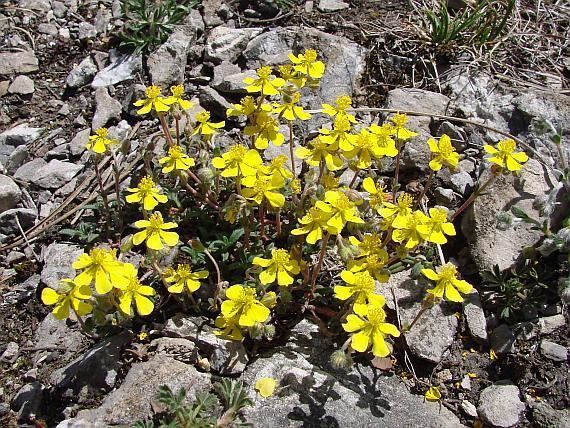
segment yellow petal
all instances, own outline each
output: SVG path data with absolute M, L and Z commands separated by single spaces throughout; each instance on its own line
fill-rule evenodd
M 426 400 L 433 402 L 435 401 L 439 401 L 441 398 L 441 394 L 438 388 L 433 386 L 426 391 L 425 396 Z
M 60 295 L 54 290 L 51 288 L 47 287 L 42 290 L 41 297 L 42 302 L 46 305 L 52 305 L 58 302 L 60 298 Z
M 275 390 L 277 383 L 275 379 L 268 377 L 264 377 L 257 380 L 254 387 L 257 392 L 264 398 L 272 396 Z

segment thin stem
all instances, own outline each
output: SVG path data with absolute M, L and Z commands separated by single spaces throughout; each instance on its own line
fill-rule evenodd
M 253 211 L 252 209 L 250 213 L 251 217 L 248 221 L 247 214 L 245 204 L 242 208 L 242 224 L 244 228 L 244 249 L 248 249 L 249 247 L 250 235 L 251 232 L 250 225 L 254 223 L 253 216 Z
M 205 248 L 204 247 L 204 252 L 214 265 L 217 275 L 217 284 L 216 289 L 214 293 L 213 300 L 214 304 L 213 302 L 214 309 L 216 309 L 218 296 L 221 290 L 222 277 L 220 269 L 218 264 L 209 251 Z
M 115 152 L 111 150 L 111 154 L 113 158 L 113 167 L 115 182 L 115 191 L 117 203 L 118 215 L 118 224 L 119 242 L 120 242 L 123 229 L 123 209 L 120 197 L 120 174 L 118 162 Z
M 165 115 L 163 113 L 159 113 L 159 118 L 162 128 L 164 134 L 168 144 L 170 148 L 171 147 L 175 144 L 174 143 L 167 124 Z
M 175 121 L 176 137 L 177 145 L 180 145 L 180 134 L 179 123 L 179 119 L 176 114 L 174 117 Z
M 314 298 L 317 277 L 322 267 L 323 262 L 326 251 L 327 244 L 330 236 L 327 232 L 325 232 L 322 241 L 322 246 L 319 255 L 318 263 L 317 264 L 313 271 L 311 281 L 311 296 Z
M 357 170 L 358 171 L 354 171 L 354 173 L 353 177 L 350 182 L 348 187 L 352 189 L 352 188 L 355 183 L 358 176 L 359 171 Z
M 266 238 L 265 231 L 265 212 L 263 203 L 259 205 L 259 207 L 258 211 L 260 226 L 260 236 L 261 240 Z
M 427 180 L 418 199 L 416 201 L 414 205 L 415 209 L 421 202 L 427 192 L 427 190 L 429 187 L 431 183 L 432 179 L 434 175 L 434 171 L 431 169 Z
M 487 181 L 470 195 L 470 196 L 455 213 L 450 221 L 452 222 L 466 209 L 467 209 L 480 194 L 494 181 L 497 175 L 493 174 Z
M 281 224 L 281 220 L 280 209 L 278 209 L 276 215 L 276 231 L 277 235 L 280 235 L 282 231 Z
M 104 188 L 100 171 L 99 166 L 100 155 L 97 155 L 94 162 L 95 170 L 104 205 L 106 213 L 106 230 L 107 236 L 109 236 L 111 227 L 110 226 L 110 212 L 109 205 L 106 193 Z
M 289 142 L 291 161 L 291 166 L 294 176 L 296 176 L 295 162 L 294 151 L 293 130 L 293 128 L 292 121 L 288 121 L 289 129 Z
M 397 148 L 398 152 L 396 158 L 396 164 L 395 169 L 394 180 L 392 188 L 393 203 L 397 202 L 396 201 L 396 193 L 398 189 L 399 174 L 400 166 L 401 149 L 402 147 L 400 141 L 396 134 Z
M 203 201 L 216 210 L 219 210 L 219 206 L 212 201 L 211 200 L 208 196 L 205 196 L 196 190 L 189 184 L 185 175 L 180 173 L 180 177 L 182 185 L 196 198 Z

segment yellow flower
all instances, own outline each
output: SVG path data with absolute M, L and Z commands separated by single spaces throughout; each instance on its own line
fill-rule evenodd
M 417 231 L 424 236 L 427 241 L 437 244 L 444 244 L 448 241 L 444 235 L 455 236 L 456 232 L 453 223 L 448 221 L 447 212 L 442 208 L 429 208 L 429 217 L 425 219 L 424 223 L 417 226 Z
M 349 222 L 360 224 L 364 224 L 364 220 L 359 217 L 357 209 L 355 205 L 342 191 L 335 190 L 325 192 L 325 201 L 319 201 L 314 205 L 320 210 L 331 215 L 331 216 L 327 222 L 327 225 L 334 229 L 339 233 L 340 233 L 348 221 Z
M 291 96 L 290 96 L 288 101 L 283 100 L 282 104 L 275 103 L 274 107 L 275 111 L 278 115 L 278 117 L 282 117 L 289 121 L 293 121 L 297 118 L 301 120 L 307 120 L 311 118 L 311 114 L 305 111 L 303 107 L 296 104 L 300 101 L 300 93 L 296 92 Z
M 314 79 L 318 79 L 322 77 L 324 73 L 325 69 L 325 64 L 321 61 L 317 61 L 317 51 L 310 49 L 312 50 L 305 50 L 304 54 L 300 54 L 296 56 L 291 53 L 287 54 L 292 63 L 295 64 L 294 69 L 299 72 L 304 74 Z
M 256 70 L 257 78 L 247 77 L 242 81 L 248 86 L 244 87 L 247 91 L 252 93 L 259 92 L 264 96 L 269 95 L 279 95 L 279 89 L 286 83 L 282 78 L 278 78 L 272 75 L 272 69 L 268 66 L 263 66 Z
M 202 111 L 196 115 L 197 126 L 194 131 L 192 135 L 200 134 L 206 136 L 210 136 L 219 131 L 216 130 L 222 128 L 226 125 L 224 121 L 218 122 L 210 122 L 210 113 L 206 111 Z
M 146 210 L 152 210 L 160 203 L 166 203 L 169 198 L 165 195 L 161 194 L 159 190 L 150 176 L 143 177 L 136 188 L 128 188 L 127 190 L 133 194 L 127 196 L 125 200 L 129 203 L 142 203 L 143 208 Z
M 366 272 L 376 280 L 380 282 L 387 282 L 390 276 L 389 272 L 386 268 L 386 263 L 388 262 L 389 258 L 387 251 L 382 248 L 378 248 L 374 253 L 355 259 L 348 261 L 347 270 L 353 273 Z
M 378 148 L 379 152 L 382 156 L 395 157 L 398 153 L 396 146 L 395 140 L 391 136 L 393 131 L 393 127 L 388 124 L 384 124 L 381 126 L 374 124 L 368 128 L 376 137 L 376 141 Z
M 360 257 L 367 256 L 373 254 L 378 254 L 383 251 L 386 251 L 382 247 L 382 238 L 380 234 L 374 233 L 368 233 L 363 236 L 361 241 L 354 236 L 349 236 L 349 242 L 353 245 L 358 248 Z
M 228 108 L 226 112 L 227 116 L 230 117 L 243 115 L 248 116 L 252 115 L 258 108 L 254 98 L 250 96 L 245 96 L 240 100 L 240 104 L 233 104 L 233 108 Z M 272 107 L 268 104 L 265 103 L 261 105 L 261 111 L 270 112 L 272 111 Z
M 243 334 L 238 324 L 238 319 L 234 318 L 227 318 L 220 314 L 215 321 L 215 326 L 222 331 L 214 331 L 214 335 L 215 334 L 229 340 L 241 341 L 243 338 Z
M 177 105 L 183 110 L 187 110 L 194 107 L 194 103 L 188 100 L 183 99 L 185 92 L 183 85 L 176 85 L 169 88 L 172 95 L 167 98 L 167 104 L 172 105 Z
M 157 113 L 169 111 L 170 107 L 171 100 L 167 98 L 161 96 L 161 89 L 154 85 L 152 85 L 146 88 L 145 93 L 146 99 L 137 100 L 134 105 L 141 108 L 137 110 L 137 114 L 142 115 L 149 113 L 153 108 Z
M 392 131 L 392 135 L 396 137 L 396 139 L 402 140 L 406 140 L 410 138 L 418 135 L 418 134 L 405 128 L 404 126 L 408 120 L 407 114 L 396 114 L 390 119 L 393 125 L 391 129 Z
M 244 130 L 244 134 L 250 136 L 255 135 L 254 144 L 258 150 L 262 150 L 268 147 L 270 141 L 276 146 L 280 146 L 285 142 L 285 137 L 279 131 L 279 122 L 270 114 L 263 112 L 261 112 L 255 116 L 255 125 L 246 126 Z
M 274 191 L 282 188 L 285 184 L 283 179 L 280 175 L 265 176 L 267 175 L 257 176 L 254 175 L 245 177 L 241 180 L 241 184 L 247 187 L 247 188 L 242 189 L 242 195 L 249 200 L 253 200 L 256 204 L 261 205 L 264 199 L 267 200 L 272 207 L 277 208 L 283 207 L 285 200 L 284 195 Z
M 71 308 L 78 316 L 82 316 L 86 315 L 92 311 L 92 305 L 84 301 L 91 298 L 91 290 L 88 285 L 80 285 L 70 279 L 61 279 L 60 286 L 58 291 L 48 287 L 43 289 L 41 295 L 41 299 L 44 304 L 50 306 L 54 305 L 52 312 L 56 319 L 63 320 L 69 317 Z
M 427 141 L 432 154 L 432 158 L 428 166 L 434 171 L 439 171 L 444 166 L 446 166 L 453 171 L 457 166 L 459 161 L 459 155 L 451 143 L 449 136 L 443 134 L 437 143 L 432 137 Z
M 346 95 L 342 95 L 335 100 L 336 106 L 324 103 L 322 105 L 323 112 L 331 117 L 342 117 L 346 118 L 350 122 L 355 123 L 356 121 L 355 117 L 351 114 L 347 113 L 347 110 L 351 108 L 351 100 L 350 96 Z
M 523 152 L 515 152 L 516 148 L 515 140 L 509 139 L 499 141 L 496 148 L 490 145 L 484 145 L 485 151 L 492 156 L 488 157 L 489 162 L 494 163 L 503 168 L 506 167 L 510 171 L 518 171 L 522 169 L 522 164 L 528 161 L 528 156 Z
M 195 165 L 195 161 L 184 153 L 182 149 L 179 145 L 175 145 L 170 147 L 168 151 L 168 156 L 160 159 L 159 162 L 160 165 L 164 165 L 162 169 L 162 173 L 169 173 L 175 170 L 178 171 L 183 171 L 187 170 Z
M 441 398 L 441 393 L 438 387 L 432 386 L 424 393 L 425 399 L 431 402 L 439 401 Z
M 339 188 L 340 178 L 336 177 L 333 173 L 325 173 L 321 178 L 321 183 L 325 191 L 330 190 L 335 190 Z
M 166 282 L 174 284 L 167 288 L 170 293 L 182 293 L 186 287 L 188 292 L 192 293 L 198 290 L 202 284 L 198 280 L 208 278 L 209 272 L 205 271 L 192 272 L 190 264 L 179 264 L 176 270 L 170 269 L 165 273 L 166 279 Z
M 300 267 L 296 260 L 292 259 L 290 253 L 284 249 L 273 249 L 271 252 L 271 259 L 266 259 L 259 257 L 255 257 L 252 262 L 254 264 L 266 268 L 259 275 L 260 282 L 264 285 L 272 284 L 277 279 L 278 286 L 288 286 L 292 284 L 294 280 L 293 275 L 297 275 L 300 271 Z
M 177 224 L 173 222 L 164 222 L 161 213 L 157 212 L 150 216 L 149 220 L 140 220 L 135 222 L 134 225 L 137 229 L 145 229 L 133 235 L 133 244 L 138 245 L 145 241 L 148 248 L 154 250 L 162 250 L 165 244 L 169 247 L 173 247 L 179 242 L 179 235 L 175 232 L 168 232 L 167 230 L 176 228 Z
M 299 179 L 296 178 L 292 180 L 291 181 L 289 184 L 291 191 L 294 194 L 300 194 L 302 190 L 301 183 Z
M 377 144 L 375 135 L 364 129 L 362 129 L 351 142 L 352 147 L 349 151 L 344 151 L 344 155 L 349 159 L 356 157 L 354 164 L 355 167 L 360 170 L 369 168 L 371 166 L 374 159 L 379 159 L 382 155 Z
M 97 154 L 102 154 L 106 152 L 108 147 L 114 144 L 118 144 L 119 143 L 115 140 L 108 138 L 108 130 L 105 128 L 100 128 L 95 131 L 95 135 L 91 135 L 89 138 L 89 142 L 86 144 L 86 148 L 91 151 Z
M 351 347 L 358 352 L 366 352 L 371 344 L 373 355 L 377 357 L 385 357 L 390 354 L 390 349 L 386 343 L 385 338 L 388 335 L 399 337 L 400 333 L 395 325 L 385 322 L 386 315 L 381 306 L 372 304 L 367 305 L 361 304 L 355 304 L 353 307 L 354 314 L 347 315 L 347 322 L 343 324 L 343 329 L 350 333 L 357 333 L 352 335 L 351 343 Z
M 322 134 L 319 138 L 324 142 L 330 145 L 337 144 L 342 150 L 347 151 L 353 148 L 352 142 L 356 137 L 355 135 L 349 134 L 351 128 L 351 124 L 346 116 L 337 115 L 334 122 L 332 130 L 321 128 L 318 133 Z
M 444 297 L 448 300 L 454 302 L 463 302 L 463 298 L 459 292 L 466 294 L 471 293 L 473 287 L 464 280 L 457 279 L 457 274 L 458 274 L 456 266 L 450 263 L 447 263 L 439 268 L 437 273 L 431 269 L 422 269 L 422 274 L 431 280 L 436 282 L 435 288 L 427 290 L 427 292 L 440 299 Z
M 277 383 L 275 379 L 268 377 L 264 377 L 257 380 L 254 386 L 255 390 L 264 398 L 268 398 L 268 397 L 272 396 L 275 390 Z
M 330 227 L 327 223 L 331 216 L 331 214 L 323 211 L 313 206 L 302 218 L 298 220 L 298 221 L 302 226 L 291 231 L 291 234 L 296 236 L 301 235 L 307 235 L 306 242 L 310 244 L 314 244 L 323 237 L 323 230 L 325 230 L 329 233 L 336 234 L 339 232 L 337 229 Z
M 307 79 L 300 73 L 295 71 L 292 65 L 287 64 L 279 66 L 279 72 L 282 78 L 287 82 L 291 83 L 299 88 L 304 87 Z
M 407 221 L 407 217 L 412 213 L 411 207 L 413 203 L 413 197 L 407 193 L 403 193 L 398 197 L 396 205 L 388 202 L 384 202 L 384 207 L 378 211 L 380 215 L 386 219 L 390 218 L 393 216 L 395 216 L 390 224 L 399 226 L 401 225 L 405 225 Z
M 283 179 L 293 179 L 293 174 L 288 167 L 285 166 L 289 160 L 286 155 L 279 155 L 270 160 L 269 165 L 261 167 L 262 172 L 267 175 L 277 175 Z
M 374 180 L 370 177 L 366 177 L 363 181 L 362 186 L 365 191 L 369 193 L 369 199 L 368 199 L 370 207 L 378 211 L 385 206 L 386 203 L 391 196 L 385 192 L 385 187 L 383 183 L 378 186 L 374 183 Z
M 241 285 L 233 285 L 226 290 L 226 299 L 222 304 L 221 309 L 222 316 L 227 320 L 232 319 L 236 319 L 239 326 L 244 327 L 251 327 L 257 323 L 263 323 L 269 318 L 270 310 L 257 299 L 257 294 L 254 288 L 245 287 Z
M 308 144 L 310 148 L 304 147 L 298 147 L 295 152 L 295 155 L 299 158 L 305 160 L 306 163 L 311 166 L 319 166 L 321 162 L 324 162 L 330 171 L 335 171 L 340 169 L 343 167 L 344 163 L 340 157 L 336 155 L 338 148 L 338 144 L 329 144 L 323 141 L 321 137 L 317 137 Z
M 213 166 L 218 169 L 224 169 L 221 173 L 221 177 L 243 177 L 253 175 L 255 175 L 263 162 L 257 150 L 253 149 L 248 150 L 245 146 L 239 145 L 234 145 L 220 157 L 215 157 L 212 161 Z
M 395 229 L 392 234 L 392 239 L 396 242 L 401 243 L 406 241 L 405 246 L 408 249 L 412 249 L 421 244 L 427 238 L 426 234 L 422 233 L 422 229 L 420 226 L 424 225 L 428 221 L 428 217 L 420 211 L 418 210 L 405 217 L 405 221 L 399 221 L 397 225 L 393 225 Z
M 138 278 L 138 273 L 136 268 L 130 264 L 126 264 L 125 267 L 126 275 L 128 279 L 128 283 L 125 287 L 121 289 L 121 293 L 119 297 L 119 308 L 126 316 L 133 316 L 132 307 L 133 299 L 134 301 L 137 313 L 142 316 L 150 315 L 154 308 L 154 302 L 147 296 L 154 296 L 156 293 L 152 287 L 141 284 Z
M 120 288 L 125 285 L 127 281 L 124 274 L 124 264 L 118 261 L 116 257 L 116 250 L 109 250 L 102 248 L 93 248 L 87 253 L 81 254 L 72 264 L 72 268 L 82 271 L 73 281 L 80 286 L 95 283 L 95 289 L 98 294 L 105 294 L 112 290 L 113 287 Z
M 334 287 L 334 297 L 340 300 L 347 300 L 350 298 L 354 298 L 354 303 L 360 304 L 369 303 L 373 303 L 379 306 L 383 306 L 386 303 L 384 297 L 378 294 L 375 294 L 375 283 L 373 278 L 368 271 L 356 272 L 352 272 L 348 270 L 343 270 L 340 275 L 343 281 L 349 285 L 347 286 L 338 285 Z

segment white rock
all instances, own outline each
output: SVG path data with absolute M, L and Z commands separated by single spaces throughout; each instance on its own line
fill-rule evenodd
M 540 331 L 543 334 L 548 334 L 552 333 L 557 329 L 565 326 L 566 322 L 565 318 L 563 314 L 558 314 L 551 316 L 547 317 L 543 317 L 539 319 Z
M 520 414 L 525 408 L 525 404 L 519 399 L 519 390 L 517 386 L 509 382 L 497 383 L 484 389 L 481 393 L 479 399 L 478 413 L 485 423 L 495 427 L 506 428 L 514 426 L 519 422 Z
M 4 175 L 0 175 L 0 213 L 10 209 L 15 208 L 18 203 L 21 199 L 22 193 L 20 189 L 16 183 L 9 177 Z
M 243 28 L 239 29 L 224 27 L 215 27 L 210 33 L 206 41 L 205 58 L 216 63 L 220 63 L 223 61 L 234 62 L 244 50 L 251 39 L 261 33 L 261 28 Z
M 0 75 L 5 75 L 19 73 L 28 73 L 36 71 L 39 69 L 38 65 L 38 61 L 33 51 L 23 51 L 19 52 L 4 52 L 0 53 Z
M 62 187 L 83 169 L 83 165 L 79 165 L 68 162 L 63 162 L 56 159 L 52 160 L 46 165 L 37 170 L 30 178 L 30 182 L 40 187 L 48 189 L 56 189 Z
M 78 27 L 79 34 L 78 32 L 79 41 L 80 40 L 92 39 L 97 36 L 97 32 L 96 28 L 92 24 L 85 22 L 81 22 Z
M 342 10 L 349 8 L 349 4 L 346 3 L 341 0 L 320 0 L 318 4 L 317 9 L 322 12 L 334 12 Z
M 565 347 L 556 343 L 546 340 L 542 340 L 540 346 L 542 354 L 546 357 L 554 361 L 562 362 L 567 360 L 568 356 L 568 349 Z
M 8 92 L 14 94 L 26 95 L 33 94 L 35 90 L 34 81 L 28 77 L 24 75 L 19 75 L 13 81 L 8 89 Z
M 142 59 L 141 55 L 122 55 L 117 52 L 112 50 L 110 54 L 111 62 L 107 67 L 97 73 L 91 84 L 93 88 L 97 88 L 114 85 L 121 82 L 134 79 L 137 73 L 142 70 Z
M 93 60 L 91 56 L 87 56 L 75 67 L 71 70 L 67 77 L 66 82 L 67 86 L 71 88 L 77 88 L 87 84 L 91 81 L 97 72 L 97 67 Z
M 487 328 L 487 324 L 484 312 L 481 304 L 481 300 L 477 291 L 464 296 L 463 311 L 464 317 L 468 328 L 471 335 L 475 341 L 481 344 L 486 344 L 488 340 Z
M 92 120 L 92 129 L 95 130 L 105 127 L 110 120 L 114 119 L 119 120 L 121 116 L 122 108 L 121 103 L 110 96 L 106 86 L 101 88 L 97 88 L 95 92 L 95 100 L 96 106 L 95 113 Z

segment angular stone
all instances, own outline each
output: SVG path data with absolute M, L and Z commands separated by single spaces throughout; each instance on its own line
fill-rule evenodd
M 78 34 L 79 40 L 94 39 L 97 35 L 97 31 L 95 27 L 91 24 L 87 22 L 81 22 L 78 27 Z
M 91 82 L 96 74 L 98 70 L 96 65 L 91 56 L 87 56 L 76 66 L 70 71 L 66 79 L 66 83 L 68 87 L 73 88 L 78 88 L 83 86 Z
M 51 9 L 50 0 L 19 0 L 18 3 L 19 7 L 23 8 L 24 9 L 29 9 L 44 12 L 49 12 Z
M 206 42 L 205 59 L 220 64 L 222 61 L 235 62 L 246 47 L 251 39 L 261 33 L 261 28 L 243 28 L 239 29 L 224 27 L 215 27 L 209 34 Z
M 539 319 L 540 331 L 543 334 L 550 334 L 559 328 L 563 327 L 567 324 L 565 318 L 563 314 L 559 314 L 547 317 L 543 317 Z
M 107 426 L 116 425 L 131 426 L 137 421 L 146 419 L 151 416 L 151 401 L 156 395 L 159 386 L 166 385 L 173 391 L 177 392 L 183 387 L 186 391 L 187 400 L 191 402 L 195 400 L 196 393 L 210 390 L 210 375 L 198 372 L 193 366 L 185 364 L 165 356 L 156 356 L 146 362 L 134 363 L 119 388 L 107 396 L 98 408 L 89 410 L 83 410 L 78 413 L 76 420 L 83 419 L 96 426 Z
M 122 107 L 121 103 L 110 96 L 106 87 L 102 87 L 95 90 L 95 102 L 96 106 L 95 113 L 92 120 L 92 129 L 95 130 L 105 127 L 110 120 L 117 120 L 121 119 Z
M 474 340 L 479 343 L 484 345 L 488 342 L 487 324 L 484 312 L 482 308 L 480 296 L 477 292 L 474 292 L 464 296 L 463 312 L 466 323 L 470 333 Z
M 513 206 L 523 210 L 531 217 L 542 221 L 538 211 L 533 208 L 533 203 L 536 196 L 544 195 L 550 188 L 549 182 L 555 182 L 545 177 L 542 167 L 539 162 L 530 158 L 520 173 L 520 177 L 516 178 L 512 175 L 499 175 L 488 188 L 484 195 L 479 196 L 463 217 L 461 226 L 464 234 L 467 238 L 471 255 L 479 270 L 491 270 L 494 265 L 498 265 L 500 270 L 507 269 L 515 262 L 523 248 L 537 243 L 544 235 L 533 226 L 522 221 L 505 231 L 498 230 L 496 216 L 501 212 L 508 210 Z M 488 178 L 490 173 L 488 169 L 479 180 L 484 183 Z
M 29 160 L 30 156 L 29 152 L 26 145 L 22 145 L 16 147 L 8 157 L 6 161 L 6 171 L 10 174 L 14 174 L 23 164 Z
M 222 82 L 226 79 L 227 76 L 233 75 L 241 73 L 241 68 L 237 65 L 231 63 L 227 61 L 222 61 L 222 63 L 214 67 L 214 76 L 211 83 L 211 86 L 219 90 L 218 88 Z
M 80 156 L 86 149 L 86 145 L 89 141 L 89 137 L 91 134 L 91 129 L 88 128 L 78 132 L 71 141 L 69 146 L 71 154 L 74 156 Z
M 0 213 L 10 209 L 15 208 L 18 203 L 21 199 L 22 193 L 20 189 L 16 183 L 9 177 L 4 175 L 0 175 Z
M 8 93 L 23 95 L 29 95 L 34 93 L 35 89 L 34 85 L 34 81 L 28 77 L 24 75 L 18 75 L 14 80 L 8 89 Z
M 41 274 L 41 279 L 42 283 L 55 289 L 58 285 L 60 280 L 66 278 L 74 278 L 75 272 L 71 265 L 83 252 L 81 248 L 75 245 L 54 242 L 47 246 L 43 252 L 43 268 Z
M 150 344 L 149 349 L 153 350 L 154 348 L 156 354 L 166 356 L 188 364 L 194 364 L 197 362 L 198 358 L 196 345 L 191 341 L 186 339 L 173 337 L 161 337 L 153 340 Z
M 557 410 L 553 409 L 547 402 L 543 401 L 534 400 L 529 402 L 532 413 L 532 420 L 538 428 L 567 428 L 570 424 L 570 409 Z
M 0 214 L 0 229 L 4 235 L 16 235 L 21 236 L 20 226 L 18 226 L 18 222 L 22 229 L 25 231 L 34 225 L 34 223 L 37 217 L 37 213 L 34 209 L 20 208 L 16 208 L 5 211 Z
M 488 424 L 495 427 L 507 428 L 515 425 L 519 422 L 520 414 L 525 408 L 525 404 L 520 400 L 518 387 L 509 381 L 505 382 L 497 383 L 482 390 L 479 398 L 478 413 L 481 418 Z
M 0 356 L 0 363 L 6 363 L 10 364 L 14 363 L 19 355 L 20 351 L 19 350 L 19 345 L 15 342 L 9 342 L 6 346 L 6 347 Z
M 515 343 L 516 339 L 513 333 L 507 324 L 502 324 L 491 331 L 490 339 L 491 347 L 497 354 L 505 354 L 513 352 L 515 349 Z
M 122 365 L 121 360 L 121 350 L 133 337 L 132 333 L 126 331 L 106 339 L 102 341 L 89 350 L 82 356 L 76 359 L 64 367 L 53 372 L 50 377 L 50 383 L 61 394 L 72 394 L 73 400 L 77 402 L 82 402 L 101 390 L 110 390 L 114 386 L 119 371 Z
M 45 395 L 45 387 L 40 382 L 36 381 L 22 387 L 16 394 L 13 399 L 11 405 L 12 410 L 18 412 L 18 421 L 26 421 L 34 415 L 36 415 L 39 410 Z
M 68 322 L 56 319 L 51 312 L 40 322 L 37 329 L 34 333 L 34 347 L 42 349 L 34 355 L 33 360 L 34 364 L 36 365 L 51 353 L 57 350 L 59 354 L 57 358 L 58 363 L 65 363 L 76 357 L 77 353 L 82 349 L 85 336 L 76 328 L 72 328 L 68 326 Z
M 142 59 L 141 55 L 122 55 L 115 51 L 111 51 L 111 63 L 96 74 L 91 84 L 93 88 L 99 88 L 114 85 L 127 80 L 131 80 L 135 78 L 137 73 L 142 70 Z
M 12 148 L 17 146 L 31 143 L 37 139 L 41 134 L 44 128 L 37 128 L 29 127 L 27 123 L 22 123 L 12 128 L 7 130 L 0 134 L 0 146 L 12 146 L 10 153 L 6 153 L 3 149 L 2 154 L 10 155 Z
M 349 4 L 346 3 L 341 0 L 319 0 L 319 2 L 317 6 L 317 9 L 322 12 L 334 12 L 343 10 L 349 8 Z
M 250 70 L 240 73 L 233 74 L 226 76 L 218 82 L 214 81 L 210 85 L 219 91 L 224 93 L 235 94 L 246 94 L 247 92 L 245 89 L 244 78 L 255 78 L 256 74 L 254 70 Z
M 19 52 L 6 52 L 0 53 L 0 75 L 29 73 L 39 70 L 38 61 L 33 51 L 23 51 Z
M 61 187 L 68 182 L 83 169 L 83 165 L 79 165 L 67 162 L 63 162 L 55 159 L 52 160 L 46 165 L 37 170 L 30 179 L 30 182 L 40 187 L 48 189 L 56 189 Z
M 35 158 L 19 167 L 14 174 L 14 178 L 24 181 L 29 182 L 31 178 L 36 172 L 38 170 L 48 164 L 43 158 Z
M 225 113 L 228 108 L 232 107 L 231 103 L 214 89 L 210 87 L 200 87 L 199 101 L 201 106 L 207 110 L 211 111 L 216 118 L 215 113 L 217 113 L 221 119 L 225 118 Z
M 58 30 L 57 26 L 53 24 L 43 23 L 38 25 L 38 32 L 42 34 L 45 34 L 53 36 L 57 36 L 58 34 Z
M 565 347 L 556 343 L 546 340 L 542 340 L 540 345 L 541 353 L 547 358 L 551 360 L 559 362 L 566 361 L 568 357 L 568 349 Z

